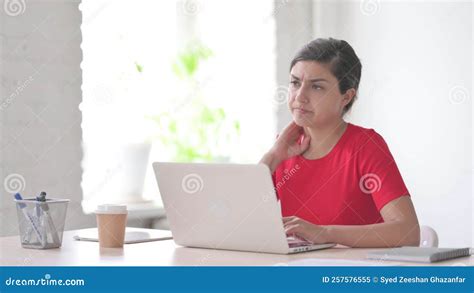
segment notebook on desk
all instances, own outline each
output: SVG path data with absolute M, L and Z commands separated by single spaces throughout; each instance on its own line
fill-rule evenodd
M 440 248 L 418 247 L 397 247 L 399 248 L 386 249 L 377 251 L 369 252 L 366 257 L 370 259 L 383 260 L 403 261 L 418 262 L 423 262 L 428 263 L 446 260 L 470 255 L 470 248 Z
M 151 229 L 144 231 L 138 228 L 127 227 L 126 230 L 124 243 L 127 244 L 155 241 L 164 240 L 168 240 L 172 239 L 171 231 L 167 230 L 163 230 Z M 90 228 L 78 231 L 77 235 L 72 237 L 76 240 L 83 241 L 87 241 L 98 242 L 98 232 L 97 228 Z

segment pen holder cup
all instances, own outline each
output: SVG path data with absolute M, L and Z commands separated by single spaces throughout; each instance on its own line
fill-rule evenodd
M 19 222 L 20 240 L 23 248 L 43 249 L 56 248 L 61 247 L 67 209 L 69 201 L 68 199 L 48 199 L 44 202 L 37 201 L 36 199 L 30 198 L 31 199 L 16 200 L 17 213 Z

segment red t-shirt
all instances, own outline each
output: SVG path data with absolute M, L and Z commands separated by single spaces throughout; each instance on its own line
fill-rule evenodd
M 277 195 L 280 200 L 282 209 L 282 216 L 297 216 L 312 223 L 322 225 L 363 225 L 383 222 L 380 211 L 385 204 L 399 197 L 409 194 L 401 175 L 387 145 L 382 137 L 372 129 L 368 129 L 348 123 L 346 130 L 337 143 L 327 155 L 319 159 L 309 160 L 300 155 L 285 160 L 278 166 L 273 175 L 273 179 Z

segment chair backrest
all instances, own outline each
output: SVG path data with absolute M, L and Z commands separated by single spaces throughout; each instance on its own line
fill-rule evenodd
M 419 246 L 422 247 L 438 247 L 438 243 L 439 241 L 438 236 L 435 230 L 432 228 L 428 226 L 421 226 L 420 229 L 420 242 Z

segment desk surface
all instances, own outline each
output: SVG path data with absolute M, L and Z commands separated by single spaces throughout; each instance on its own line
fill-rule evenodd
M 62 248 L 45 250 L 25 249 L 20 246 L 19 236 L 13 236 L 0 238 L 0 265 L 13 266 L 252 266 L 257 265 L 270 266 L 275 265 L 350 266 L 364 265 L 405 266 L 434 265 L 454 266 L 474 266 L 474 256 L 466 257 L 430 264 L 402 262 L 366 260 L 365 256 L 367 252 L 377 249 L 348 248 L 341 246 L 323 250 L 289 255 L 284 255 L 205 249 L 181 247 L 176 245 L 173 240 L 168 240 L 125 245 L 123 249 L 117 248 L 100 248 L 97 242 L 75 241 L 72 236 L 77 235 L 77 231 L 64 231 Z

